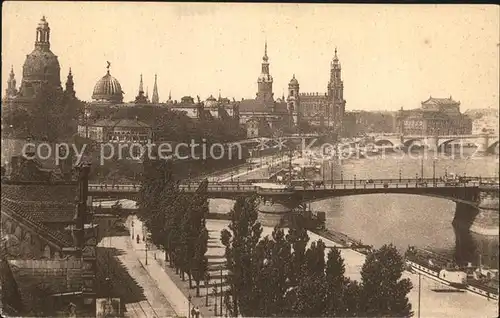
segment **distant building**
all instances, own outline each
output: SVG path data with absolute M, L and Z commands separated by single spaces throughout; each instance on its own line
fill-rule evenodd
M 258 78 L 257 83 L 258 89 L 255 99 L 242 99 L 238 104 L 239 118 L 240 124 L 247 126 L 254 126 L 256 122 L 260 122 L 264 121 L 273 129 L 279 129 L 290 126 L 291 110 L 288 109 L 286 101 L 282 98 L 274 99 L 273 86 L 273 78 L 270 73 L 269 62 L 269 58 L 267 54 L 267 43 L 266 41 L 264 55 L 262 59 L 261 73 Z
M 203 120 L 209 120 L 215 118 L 230 121 L 238 121 L 238 105 L 233 99 L 232 103 L 228 98 L 221 98 L 220 93 L 217 101 L 212 95 L 203 103 L 198 96 L 197 101 L 191 96 L 183 96 L 180 101 L 173 101 L 170 93 L 167 101 L 163 103 L 159 102 L 159 97 L 157 81 L 157 74 L 155 78 L 153 93 L 151 100 L 149 98 L 148 93 L 144 91 L 143 78 L 141 74 L 139 85 L 138 93 L 134 101 L 128 102 L 123 102 L 124 96 L 121 85 L 118 80 L 111 75 L 109 69 L 110 65 L 108 63 L 107 72 L 95 85 L 92 97 L 93 101 L 89 105 L 87 112 L 90 114 L 100 109 L 111 109 L 144 106 L 157 107 L 185 113 L 190 119 Z
M 50 50 L 50 28 L 48 23 L 43 16 L 36 29 L 35 49 L 27 55 L 23 67 L 23 75 L 20 87 L 17 90 L 13 67 L 11 70 L 3 103 L 6 106 L 18 107 L 18 106 L 30 108 L 35 99 L 37 93 L 41 91 L 43 85 L 47 85 L 54 89 L 62 94 L 63 92 L 61 85 L 60 74 L 60 67 L 58 57 Z M 74 96 L 72 77 L 71 71 L 67 78 L 71 82 L 67 86 L 68 93 Z
M 328 127 L 340 132 L 342 129 L 342 125 L 344 117 L 346 100 L 344 100 L 343 91 L 344 86 L 341 74 L 341 66 L 337 54 L 337 49 L 335 49 L 335 54 L 330 66 L 330 78 L 327 87 L 326 93 L 299 93 L 299 87 L 298 82 L 294 76 L 289 85 L 289 103 L 298 100 L 296 108 L 300 114 L 300 119 L 307 122 L 313 126 Z
M 469 110 L 464 113 L 472 119 L 472 134 L 483 134 L 485 133 L 495 135 L 499 135 L 499 125 L 500 127 L 499 118 L 499 110 L 490 108 L 489 109 L 485 109 Z
M 450 98 L 435 98 L 429 97 L 429 99 L 421 103 L 422 107 L 418 109 L 408 110 L 401 109 L 396 115 L 396 121 L 397 133 L 408 135 L 422 135 L 426 136 L 433 135 L 463 135 L 472 133 L 472 121 L 468 116 L 460 112 L 460 102 L 454 101 L 450 95 Z
M 81 137 L 90 139 L 98 142 L 127 143 L 146 143 L 151 142 L 153 138 L 152 131 L 152 127 L 145 123 L 138 120 L 124 119 L 117 119 L 113 120 L 109 119 L 103 119 L 87 125 L 78 125 L 78 135 Z
M 287 128 L 300 127 L 302 122 L 307 122 L 312 126 L 321 127 L 339 131 L 341 130 L 345 109 L 346 102 L 343 98 L 343 82 L 341 78 L 341 66 L 338 59 L 336 49 L 334 58 L 331 63 L 330 78 L 327 88 L 327 92 L 323 94 L 315 93 L 301 93 L 299 82 L 294 74 L 288 85 L 288 98 L 282 97 L 275 100 L 273 91 L 273 78 L 270 74 L 269 65 L 269 59 L 267 53 L 267 42 L 266 44 L 262 64 L 261 74 L 258 78 L 258 90 L 255 99 L 245 99 L 241 101 L 239 107 L 240 123 L 250 125 L 254 125 L 257 119 L 266 121 L 268 126 L 273 130 L 282 130 Z

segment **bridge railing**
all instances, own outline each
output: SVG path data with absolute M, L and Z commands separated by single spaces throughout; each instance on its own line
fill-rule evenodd
M 411 187 L 451 187 L 466 187 L 489 186 L 498 187 L 499 182 L 499 178 L 493 177 L 468 177 L 461 180 L 451 181 L 446 181 L 441 178 L 426 178 L 422 179 L 418 178 L 408 179 L 381 179 L 323 180 L 295 180 L 292 188 L 309 190 L 354 188 L 373 188 L 388 187 L 392 188 Z M 267 179 L 256 179 L 249 181 L 208 182 L 208 188 L 214 191 L 232 191 L 236 192 L 247 191 L 254 191 L 258 190 L 270 192 L 283 192 L 290 191 L 290 189 L 261 187 L 256 184 L 261 183 L 274 183 Z M 93 192 L 138 192 L 140 188 L 140 184 L 116 184 L 112 185 L 102 184 L 89 184 L 88 189 Z M 195 190 L 200 186 L 201 182 L 187 182 L 180 184 L 180 189 Z

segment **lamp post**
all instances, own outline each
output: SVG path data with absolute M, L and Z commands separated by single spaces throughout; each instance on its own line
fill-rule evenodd
M 423 160 L 423 156 L 421 159 L 421 172 L 420 177 L 423 181 L 424 175 Z
M 434 158 L 433 161 L 433 182 L 435 185 L 436 181 L 435 168 L 436 161 L 436 158 Z
M 188 317 L 190 318 L 191 316 L 191 298 L 192 300 L 190 293 L 188 296 Z
M 343 173 L 341 170 L 341 183 L 343 183 Z
M 133 218 L 131 223 L 132 233 L 132 240 L 134 237 L 134 222 Z
M 220 291 L 221 289 L 220 296 L 220 315 L 223 316 L 223 277 L 222 266 L 220 269 L 221 280 L 221 284 Z
M 400 167 L 399 172 L 399 182 L 403 181 L 402 180 L 402 171 Z
M 206 295 L 206 305 L 208 308 L 209 304 L 208 293 L 209 276 L 208 272 L 206 272 L 205 275 L 205 279 Z
M 214 314 L 216 317 L 218 313 L 217 302 L 218 297 L 217 292 L 217 284 L 215 284 L 215 286 L 213 288 L 214 295 L 215 299 L 214 304 Z

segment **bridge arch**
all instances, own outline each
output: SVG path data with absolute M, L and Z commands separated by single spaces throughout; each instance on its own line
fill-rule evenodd
M 424 145 L 423 140 L 422 138 L 411 138 L 413 139 L 409 139 L 405 141 L 404 140 L 403 146 L 406 148 L 410 147 L 413 144 L 417 142 L 419 142 L 422 146 Z
M 493 152 L 495 149 L 499 144 L 499 140 L 498 138 L 495 140 L 488 146 L 487 151 L 489 152 Z
M 377 146 L 382 146 L 386 145 L 395 146 L 395 143 L 392 141 L 388 139 L 378 139 L 380 140 L 375 140 L 374 144 Z

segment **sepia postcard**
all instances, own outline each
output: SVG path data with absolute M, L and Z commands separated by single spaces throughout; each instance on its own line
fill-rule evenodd
M 491 5 L 162 2 L 5 1 L 2 7 L 1 196 L 1 317 L 359 317 L 498 318 L 499 276 L 499 167 L 500 7 Z

